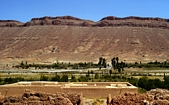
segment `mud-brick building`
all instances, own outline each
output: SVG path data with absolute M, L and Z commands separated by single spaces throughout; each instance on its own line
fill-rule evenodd
M 113 96 L 118 95 L 128 92 L 133 93 L 137 93 L 138 91 L 137 87 L 136 87 L 131 84 L 127 82 L 73 82 L 69 83 L 65 82 L 54 82 L 38 81 L 35 81 L 31 82 L 20 82 L 12 84 L 6 85 L 1 85 L 0 87 L 0 91 L 1 95 L 8 96 L 14 95 L 19 96 L 23 94 L 24 92 L 28 90 L 45 92 L 48 93 L 59 93 L 57 92 L 66 93 L 82 93 L 84 97 L 91 98 L 106 98 L 110 93 L 112 97 Z

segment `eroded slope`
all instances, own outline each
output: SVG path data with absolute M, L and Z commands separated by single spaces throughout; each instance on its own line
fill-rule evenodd
M 132 62 L 139 61 L 155 61 L 153 60 L 163 61 L 169 59 L 169 53 L 168 55 L 169 47 L 169 37 L 168 20 L 164 20 L 146 19 L 145 20 L 133 19 L 131 17 L 128 19 L 114 19 L 104 18 L 100 21 L 95 23 L 91 21 L 78 19 L 79 18 L 68 19 L 56 18 L 65 22 L 71 21 L 78 24 L 84 24 L 85 21 L 91 24 L 89 25 L 80 25 L 56 24 L 58 25 L 50 24 L 37 24 L 44 19 L 33 19 L 30 21 L 36 21 L 36 25 L 23 26 L 11 27 L 0 27 L 0 56 L 1 60 L 4 64 L 9 63 L 19 62 L 23 60 L 26 60 L 30 62 L 37 62 L 41 63 L 45 62 L 64 61 L 73 61 L 77 62 L 84 61 L 92 61 L 97 62 L 99 57 L 103 57 L 107 58 L 108 63 L 113 56 L 119 56 L 121 60 L 132 61 Z M 143 25 L 149 22 L 149 23 L 155 23 L 161 23 L 156 26 L 148 25 Z M 133 25 L 134 24 L 142 24 L 141 26 Z M 97 25 L 105 23 L 106 20 L 107 24 L 101 25 Z M 128 24 L 123 24 L 128 22 Z M 161 26 L 165 24 L 165 26 Z

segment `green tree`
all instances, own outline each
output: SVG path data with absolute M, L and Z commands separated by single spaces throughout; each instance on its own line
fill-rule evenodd
M 103 59 L 101 56 L 99 59 L 98 65 L 102 65 Z
M 147 90 L 148 88 L 147 89 L 148 85 L 148 77 L 143 77 L 139 79 L 138 82 L 138 87 L 139 87 L 143 88 Z
M 109 74 L 111 75 L 112 74 L 112 70 L 109 70 Z
M 99 77 L 98 73 L 95 73 L 95 77 L 93 78 L 98 79 L 99 79 Z
M 48 77 L 44 75 L 41 75 L 40 80 L 41 81 L 48 81 Z
M 91 71 L 92 77 L 93 80 L 94 71 Z
M 104 57 L 102 61 L 102 65 L 105 69 L 107 67 L 106 60 Z
M 121 63 L 119 63 L 119 58 L 117 57 L 113 57 L 115 58 L 112 58 L 111 62 L 113 69 L 118 71 L 120 74 L 122 70 L 123 71 L 124 71 L 125 63 L 121 61 Z
M 164 87 L 168 89 L 169 89 L 169 76 L 164 75 L 164 82 L 165 86 Z
M 119 61 L 118 63 L 119 59 L 118 57 L 115 58 L 118 65 Z
M 107 67 L 106 60 L 105 58 L 100 57 L 99 60 L 98 65 L 101 70 L 102 67 L 106 68 Z
M 88 69 L 88 72 L 86 76 L 88 78 L 90 78 L 90 71 Z
M 79 82 L 88 82 L 88 79 L 84 76 L 80 76 L 78 79 Z
M 71 78 L 70 82 L 77 82 L 77 81 L 76 77 L 72 75 Z
M 113 67 L 114 71 L 116 68 L 116 59 L 114 58 L 112 58 L 111 63 Z
M 20 65 L 20 66 L 24 66 L 23 60 Z
M 63 75 L 61 78 L 61 82 L 68 82 L 68 76 L 67 75 Z
M 51 78 L 51 81 L 55 81 L 60 82 L 60 76 L 56 74 L 55 76 Z

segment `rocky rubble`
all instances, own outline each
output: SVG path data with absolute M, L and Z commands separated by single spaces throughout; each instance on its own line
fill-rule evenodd
M 0 105 L 82 105 L 82 94 L 70 94 L 60 93 L 52 94 L 40 92 L 25 92 L 22 96 L 18 97 L 19 96 L 8 96 L 6 97 L 1 95 L 0 98 Z
M 160 89 L 153 89 L 148 92 L 144 94 L 136 94 L 126 93 L 122 95 L 116 96 L 115 95 L 112 99 L 110 95 L 109 96 L 107 99 L 107 105 L 169 105 L 169 92 L 168 90 Z

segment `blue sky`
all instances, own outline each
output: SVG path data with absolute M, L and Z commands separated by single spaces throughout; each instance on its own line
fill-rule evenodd
M 17 20 L 22 22 L 26 22 L 31 20 L 31 18 L 41 17 L 46 16 L 64 16 L 68 15 L 76 17 L 83 19 L 93 20 L 94 21 L 98 21 L 102 18 L 107 16 L 111 16 L 124 17 L 131 16 L 150 17 L 154 17 L 169 18 L 169 0 L 0 0 L 0 20 Z

